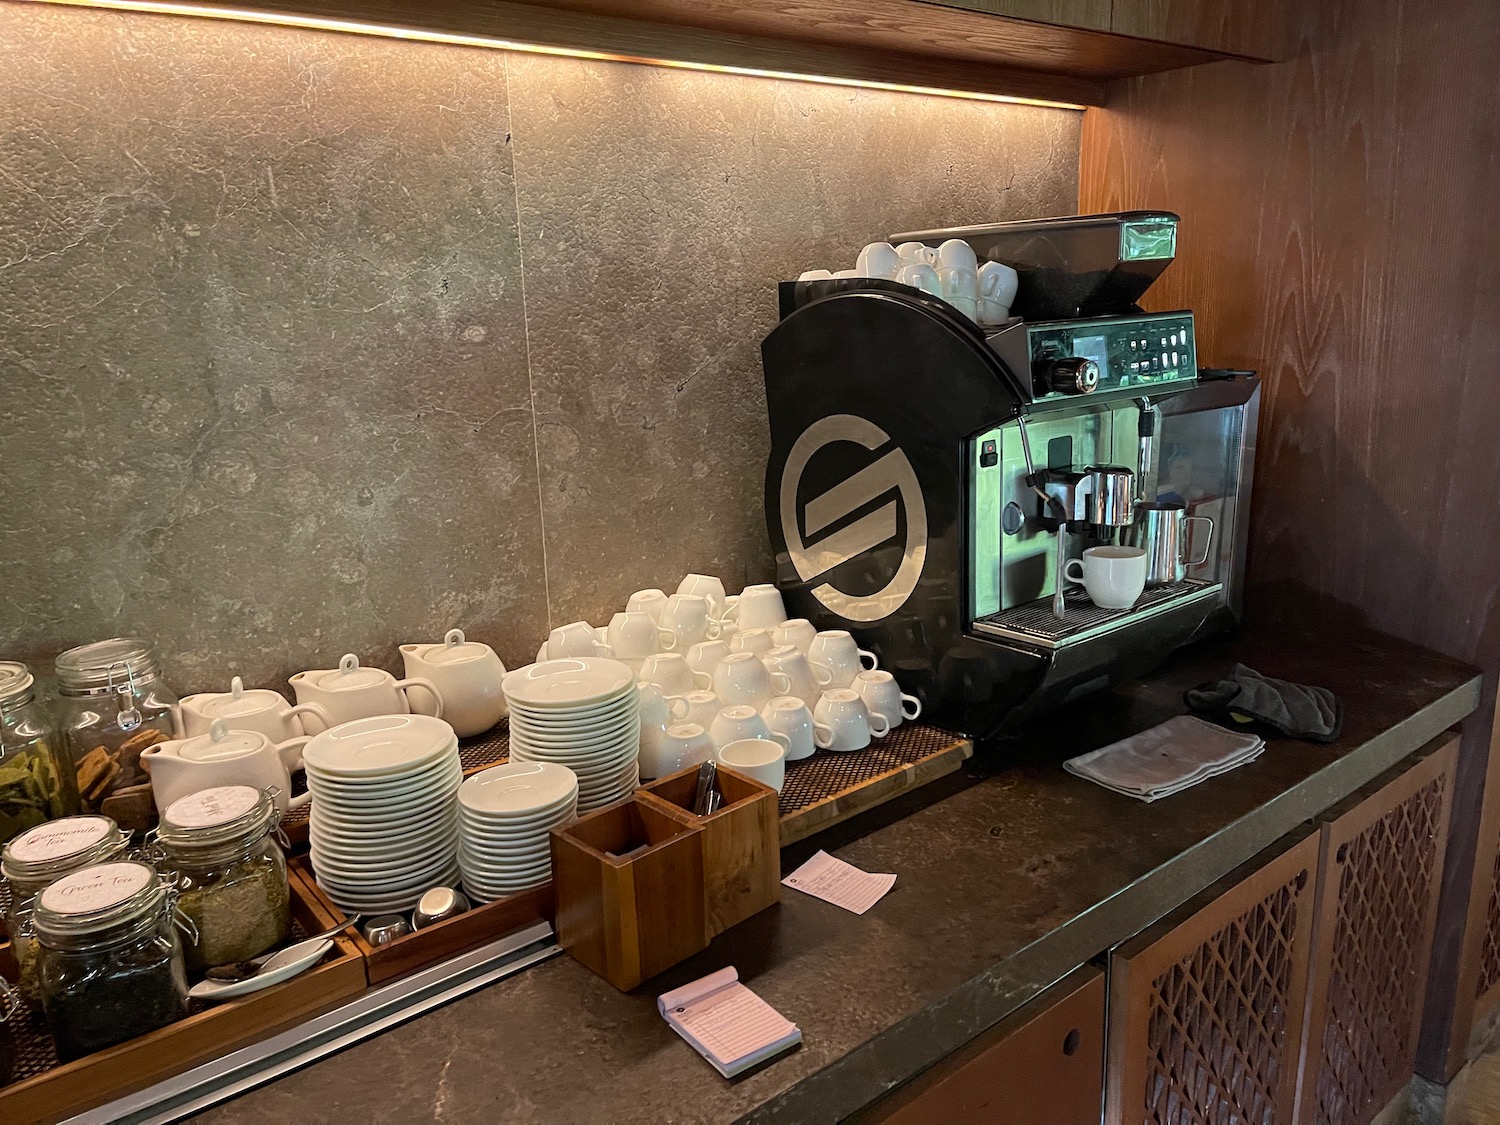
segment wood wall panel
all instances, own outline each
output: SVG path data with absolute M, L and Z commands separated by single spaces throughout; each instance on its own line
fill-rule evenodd
M 1258 59 L 1282 59 L 1288 56 L 1291 3 L 1277 0 L 1249 3 L 1244 0 L 1123 0 L 1113 5 L 1111 30 L 1123 34 L 1216 50 Z
M 1493 371 L 1500 348 L 1500 147 L 1500 93 L 1491 62 L 1500 55 L 1500 7 L 1489 0 L 1313 0 L 1297 6 L 1294 59 L 1271 66 L 1228 63 L 1112 84 L 1105 109 L 1088 111 L 1082 148 L 1080 210 L 1164 207 L 1181 213 L 1180 257 L 1146 299 L 1149 308 L 1192 307 L 1200 313 L 1200 354 L 1206 364 L 1254 367 L 1265 377 L 1249 559 L 1251 587 L 1303 592 L 1350 607 L 1378 628 L 1475 662 L 1488 672 L 1487 699 L 1500 661 L 1500 382 Z M 1434 971 L 1434 1004 L 1451 1010 L 1463 936 L 1453 928 L 1466 905 L 1489 740 L 1482 721 L 1466 729 Z M 1448 1068 L 1446 1046 L 1425 1041 L 1418 1067 L 1431 1078 Z M 1289 599 L 1255 599 L 1250 606 L 1272 613 Z

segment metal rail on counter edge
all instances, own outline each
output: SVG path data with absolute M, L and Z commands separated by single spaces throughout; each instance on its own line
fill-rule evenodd
M 149 1125 L 177 1121 L 382 1032 L 427 1011 L 521 971 L 561 952 L 549 924 L 539 923 L 521 931 L 395 981 L 366 990 L 336 1008 L 285 1031 L 132 1094 L 67 1119 L 62 1125 Z

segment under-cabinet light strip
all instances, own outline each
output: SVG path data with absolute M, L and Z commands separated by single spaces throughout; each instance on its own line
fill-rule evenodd
M 1061 101 L 840 77 L 667 59 L 525 43 L 498 38 L 419 29 L 305 15 L 172 2 L 168 0 L 22 0 L 32 2 L 145 13 L 208 18 L 345 33 L 594 60 L 631 63 L 702 72 L 728 74 L 999 103 L 1077 110 L 1086 109 L 1083 105 Z

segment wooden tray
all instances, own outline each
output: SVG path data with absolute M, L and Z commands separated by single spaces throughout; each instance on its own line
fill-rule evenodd
M 17 1055 L 14 1081 L 0 1088 L 0 1123 L 16 1125 L 55 1121 L 151 1085 L 313 1017 L 366 988 L 365 962 L 353 940 L 340 936 L 324 962 L 288 981 L 234 1001 L 199 1006 L 185 1019 L 112 1048 L 62 1065 L 57 1061 L 53 1043 L 39 1014 L 17 1016 L 14 1021 Z M 306 935 L 329 927 L 302 879 L 293 872 L 290 882 L 294 934 Z
M 474 906 L 471 910 L 378 947 L 371 946 L 356 929 L 348 934 L 364 959 L 370 985 L 380 984 L 412 971 L 429 966 L 543 920 L 550 922 L 554 919 L 553 885 L 549 882 L 521 893 Z M 297 856 L 289 862 L 306 885 L 310 905 L 324 920 L 319 927 L 325 929 L 346 917 L 316 883 L 307 856 Z

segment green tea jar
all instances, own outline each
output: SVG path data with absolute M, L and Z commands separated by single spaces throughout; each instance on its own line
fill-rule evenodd
M 0 873 L 6 881 L 10 896 L 5 920 L 18 970 L 17 986 L 22 997 L 34 1004 L 41 1003 L 36 971 L 36 945 L 27 924 L 35 896 L 63 876 L 89 866 L 121 858 L 129 844 L 112 819 L 100 816 L 64 817 L 26 831 L 10 840 L 0 851 Z
M 187 987 L 168 886 L 152 866 L 134 861 L 120 861 L 87 867 L 55 881 L 37 896 L 31 919 L 38 948 L 37 971 L 44 1014 L 62 1062 L 79 1058 L 168 1025 L 188 1014 Z
M 37 698 L 33 676 L 24 664 L 0 660 L 0 845 L 26 830 L 77 811 L 78 801 L 70 764 L 65 767 L 60 743 L 48 713 Z
M 279 822 L 271 793 L 238 784 L 200 791 L 175 801 L 162 813 L 156 837 L 162 854 L 157 866 L 176 878 L 178 909 L 197 929 L 185 947 L 187 970 L 195 978 L 209 967 L 250 959 L 288 940 L 290 933 L 290 895 L 284 854 L 275 837 Z

